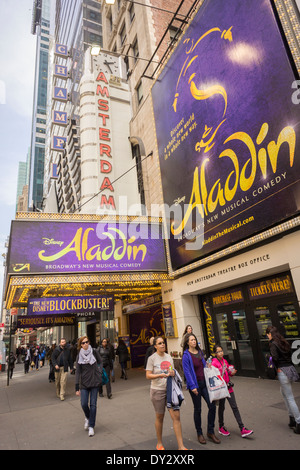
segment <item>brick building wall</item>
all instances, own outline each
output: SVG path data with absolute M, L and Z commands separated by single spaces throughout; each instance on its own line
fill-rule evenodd
M 166 51 L 173 35 L 179 27 L 185 25 L 180 21 L 174 21 L 171 28 L 167 33 L 157 52 L 153 58 L 153 62 L 149 64 L 148 60 L 151 58 L 165 33 L 174 15 L 166 11 L 175 12 L 182 0 L 138 0 L 146 5 L 141 5 L 124 0 L 116 1 L 114 6 L 110 6 L 103 4 L 102 13 L 104 49 L 122 54 L 127 59 L 127 76 L 130 86 L 132 101 L 132 119 L 130 123 L 130 135 L 133 141 L 136 136 L 142 143 L 141 156 L 143 161 L 142 166 L 145 200 L 145 204 L 149 215 L 151 215 L 151 204 L 163 204 L 160 177 L 160 170 L 157 149 L 151 97 L 151 90 L 154 80 L 145 77 L 152 75 Z M 194 4 L 194 0 L 185 0 L 180 9 L 178 17 L 184 18 Z M 147 66 L 146 76 L 143 75 Z M 145 159 L 151 153 L 153 154 Z

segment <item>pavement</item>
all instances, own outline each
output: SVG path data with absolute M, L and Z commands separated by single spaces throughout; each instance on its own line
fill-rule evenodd
M 128 369 L 128 381 L 121 380 L 118 364 L 115 370 L 116 379 L 112 386 L 112 398 L 108 400 L 104 386 L 104 398 L 98 398 L 97 418 L 94 437 L 88 437 L 88 433 L 84 430 L 84 418 L 79 399 L 75 394 L 75 376 L 69 374 L 65 402 L 56 397 L 55 384 L 48 381 L 49 366 L 46 365 L 38 371 L 34 370 L 25 375 L 22 364 L 17 364 L 12 378 L 7 387 L 7 372 L 0 372 L 0 450 L 102 450 L 115 456 L 125 450 L 127 455 L 138 455 L 139 451 L 150 451 L 155 454 L 156 441 L 154 423 L 154 413 L 149 395 L 150 384 L 145 378 L 144 369 Z M 199 456 L 208 451 L 265 450 L 300 450 L 300 435 L 296 435 L 288 426 L 288 416 L 280 392 L 278 381 L 235 376 L 235 395 L 244 424 L 249 429 L 253 429 L 254 433 L 249 438 L 242 438 L 228 403 L 225 412 L 225 425 L 231 433 L 230 437 L 219 436 L 222 443 L 218 445 L 208 441 L 206 445 L 202 445 L 197 441 L 193 418 L 193 407 L 189 392 L 184 390 L 185 399 L 181 409 L 181 421 L 185 446 Z M 169 453 L 176 452 L 177 446 L 170 417 L 167 412 L 164 421 L 163 440 L 164 446 Z M 295 397 L 300 409 L 300 383 L 294 383 L 293 388 Z M 203 429 L 206 430 L 207 414 L 206 404 L 202 402 Z

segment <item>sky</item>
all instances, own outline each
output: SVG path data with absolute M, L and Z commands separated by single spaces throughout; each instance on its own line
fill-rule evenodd
M 25 162 L 30 144 L 34 80 L 34 74 L 36 43 L 36 36 L 31 35 L 31 25 L 33 0 L 0 0 L 0 140 L 0 215 L 0 299 L 2 299 L 2 292 L 4 273 L 2 253 L 6 253 L 5 242 L 10 232 L 11 221 L 15 216 L 18 166 L 19 161 Z

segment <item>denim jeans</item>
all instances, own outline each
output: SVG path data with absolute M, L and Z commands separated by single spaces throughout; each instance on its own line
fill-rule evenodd
M 89 427 L 95 428 L 97 405 L 98 387 L 92 387 L 94 388 L 86 389 L 81 389 L 80 393 L 81 399 L 81 405 L 84 412 L 85 416 L 89 421 Z M 90 404 L 89 402 L 90 399 Z
M 292 385 L 285 373 L 279 370 L 277 375 L 281 386 L 280 390 L 285 402 L 288 411 L 290 416 L 295 418 L 296 423 L 300 425 L 300 413 L 297 404 L 296 404 L 292 390 Z
M 197 433 L 198 436 L 203 434 L 202 430 L 201 421 L 201 397 L 203 397 L 207 405 L 208 409 L 207 432 L 211 434 L 214 433 L 214 428 L 216 412 L 216 406 L 214 402 L 210 402 L 209 396 L 205 381 L 199 381 L 198 384 L 198 395 L 195 395 L 190 389 L 189 392 L 193 401 L 194 411 L 194 421 Z

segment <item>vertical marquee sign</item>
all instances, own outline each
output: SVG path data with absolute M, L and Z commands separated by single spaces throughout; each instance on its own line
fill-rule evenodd
M 58 126 L 66 127 L 68 123 L 68 119 L 67 112 L 55 109 L 52 113 L 52 123 Z M 68 93 L 67 88 L 60 86 L 53 86 L 53 100 L 58 102 L 67 103 L 68 99 Z M 58 64 L 54 64 L 53 76 L 58 79 L 66 80 L 69 78 L 68 69 L 66 65 Z M 59 151 L 63 151 L 65 147 L 66 137 L 54 135 L 52 138 L 52 142 L 51 146 L 52 150 Z M 69 56 L 68 51 L 68 46 L 60 44 L 55 44 L 54 53 L 56 57 L 67 60 Z
M 267 228 L 298 213 L 300 206 L 299 106 L 293 103 L 292 98 L 295 75 L 270 1 L 252 0 L 205 0 L 152 88 L 153 107 L 162 179 L 162 186 L 165 206 L 181 206 L 170 220 L 169 252 L 173 271 Z M 187 227 L 192 235 L 187 242 Z
M 100 208 L 102 209 L 108 207 L 115 210 L 116 208 L 114 197 L 114 188 L 112 183 L 111 176 L 113 173 L 112 157 L 111 138 L 110 100 L 110 93 L 109 88 L 108 75 L 101 71 L 96 78 L 96 91 L 98 114 L 97 112 L 98 120 L 98 133 L 99 145 L 100 167 L 100 176 L 101 180 L 100 189 L 101 192 L 100 197 Z

